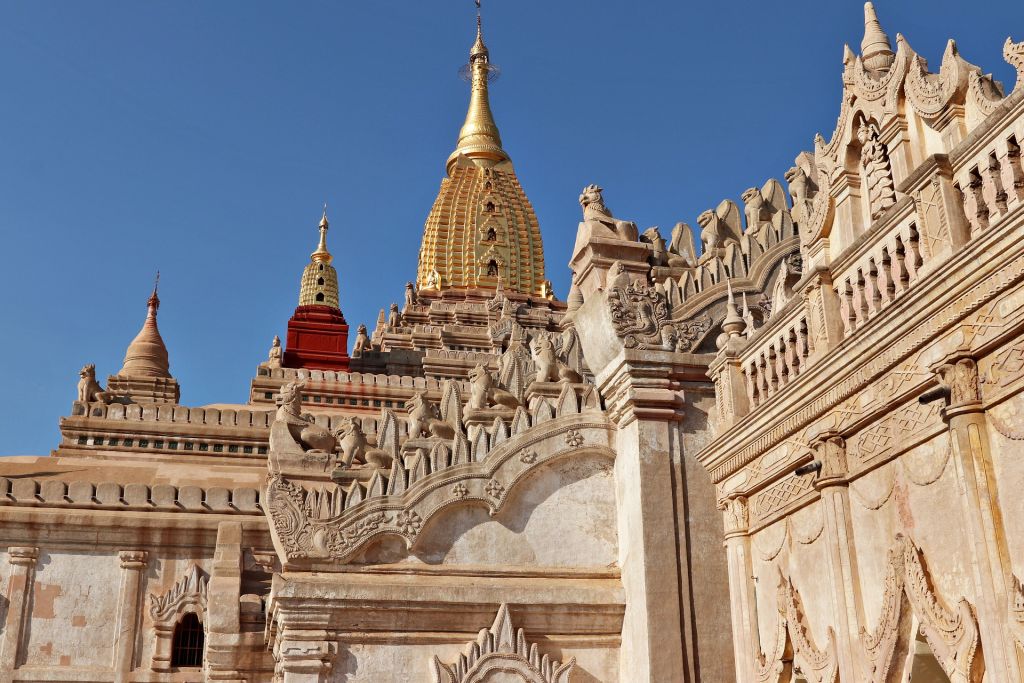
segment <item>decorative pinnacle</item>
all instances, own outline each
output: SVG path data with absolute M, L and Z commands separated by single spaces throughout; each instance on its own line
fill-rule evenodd
M 889 38 L 882 28 L 872 2 L 866 2 L 864 7 L 865 19 L 865 33 L 861 45 L 861 54 L 865 67 L 872 70 L 887 70 L 892 64 L 895 58 Z
M 731 281 L 727 279 L 727 287 L 728 295 L 726 309 L 726 316 L 722 324 L 722 330 L 731 338 L 740 336 L 743 332 L 746 325 L 745 321 L 738 312 L 733 292 L 731 286 Z
M 326 241 L 326 237 L 329 226 L 327 215 L 327 205 L 325 202 L 322 219 L 319 224 L 319 243 L 317 249 L 311 255 L 311 260 L 315 262 L 321 262 L 326 264 L 330 264 L 333 258 L 327 248 Z
M 496 67 L 490 64 L 489 53 L 482 36 L 482 21 L 477 2 L 477 32 L 475 41 L 471 48 L 468 68 L 471 82 L 471 97 L 465 121 L 460 131 L 455 151 L 450 155 L 445 168 L 449 174 L 460 156 L 464 156 L 481 166 L 490 166 L 509 159 L 508 154 L 503 150 L 499 131 L 492 114 L 489 101 L 488 83 L 497 73 Z
M 158 269 L 156 273 L 153 290 L 147 302 L 147 304 L 150 309 L 150 314 L 155 317 L 156 311 L 159 307 L 160 301 L 158 295 L 158 289 L 160 276 L 160 272 Z

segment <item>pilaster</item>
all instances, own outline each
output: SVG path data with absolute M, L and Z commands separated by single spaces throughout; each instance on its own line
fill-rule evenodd
M 808 313 L 808 329 L 811 347 L 809 360 L 811 364 L 824 356 L 841 342 L 843 337 L 843 328 L 839 298 L 834 289 L 831 274 L 827 267 L 819 267 L 808 273 L 800 287 Z
M 274 653 L 277 664 L 274 675 L 283 683 L 327 683 L 337 652 L 337 644 L 326 630 L 305 630 L 285 629 L 280 635 L 274 647 Z
M 841 681 L 861 680 L 859 649 L 857 639 L 864 622 L 859 591 L 859 583 L 848 487 L 848 469 L 845 439 L 836 434 L 826 433 L 817 437 L 810 445 L 822 467 L 815 485 L 821 494 L 820 503 L 824 517 L 828 563 L 834 613 L 837 626 L 836 636 L 837 656 Z
M 29 617 L 29 599 L 33 586 L 39 549 L 35 547 L 14 546 L 8 548 L 9 558 L 12 569 L 7 592 L 8 604 L 0 650 L 0 683 L 10 683 L 13 679 L 13 673 L 19 662 L 24 627 Z
M 747 499 L 741 495 L 720 502 L 725 526 L 725 547 L 727 556 L 730 586 L 730 598 L 737 683 L 752 683 L 755 679 L 754 663 L 761 651 L 758 627 L 757 604 L 751 550 L 751 539 L 749 531 L 749 512 Z
M 120 586 L 115 631 L 113 668 L 115 675 L 115 683 L 125 683 L 134 665 L 135 645 L 137 638 L 140 613 L 140 598 L 143 573 L 147 565 L 148 553 L 143 550 L 121 550 L 119 554 L 121 573 Z
M 951 354 L 931 368 L 940 379 L 940 393 L 944 394 L 946 405 L 941 416 L 948 426 L 950 446 L 961 496 L 961 513 L 969 545 L 970 567 L 975 585 L 977 599 L 978 625 L 984 649 L 987 678 L 1010 681 L 1022 680 L 1022 671 L 1011 629 L 1010 605 L 1012 570 L 995 479 L 986 415 L 981 398 L 976 360 L 967 353 L 958 351 Z
M 599 378 L 609 413 L 617 423 L 615 475 L 620 566 L 627 607 L 624 619 L 620 655 L 620 681 L 634 683 L 691 680 L 684 668 L 684 640 L 680 588 L 680 551 L 676 542 L 677 501 L 672 486 L 674 451 L 679 448 L 677 422 L 682 418 L 682 401 L 670 378 L 674 373 L 672 359 L 673 353 L 624 349 L 613 366 L 614 370 Z
M 241 547 L 242 527 L 240 522 L 221 522 L 218 526 L 217 540 L 208 588 L 206 660 L 209 680 L 239 682 L 243 680 L 241 674 L 237 671 L 239 651 L 241 645 L 240 608 L 242 562 L 242 551 Z
M 750 411 L 750 402 L 746 386 L 746 382 L 739 356 L 746 342 L 738 337 L 734 337 L 727 340 L 725 344 L 709 367 L 708 374 L 715 384 L 718 425 L 717 431 L 721 432 L 732 426 Z

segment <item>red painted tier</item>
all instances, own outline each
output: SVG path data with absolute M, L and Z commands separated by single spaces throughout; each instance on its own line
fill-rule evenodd
M 287 326 L 286 349 L 283 356 L 283 367 L 332 370 L 348 370 L 350 358 L 347 351 L 348 326 L 340 310 L 329 306 L 308 305 L 297 307 Z

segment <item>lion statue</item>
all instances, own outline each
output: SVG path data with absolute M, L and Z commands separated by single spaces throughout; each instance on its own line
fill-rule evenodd
M 365 458 L 368 442 L 358 419 L 347 415 L 341 421 L 341 425 L 334 433 L 340 452 L 340 466 L 349 467 L 355 464 L 366 463 Z
M 297 448 L 306 452 L 333 453 L 337 444 L 335 437 L 330 431 L 316 424 L 312 415 L 301 415 L 302 390 L 306 384 L 301 381 L 284 384 L 276 399 L 277 411 L 271 433 L 271 450 L 280 451 L 293 451 Z M 292 443 L 282 442 L 285 436 L 281 426 L 287 427 L 287 434 Z
M 542 333 L 537 336 L 532 346 L 532 355 L 536 369 L 534 381 L 545 382 L 553 382 L 564 381 L 576 383 L 582 382 L 582 377 L 559 359 L 552 341 L 548 335 Z
M 579 202 L 583 210 L 584 223 L 597 224 L 620 239 L 634 242 L 638 240 L 639 232 L 635 223 L 614 218 L 612 214 L 603 201 L 603 189 L 592 183 L 584 188 L 579 198 Z
M 352 353 L 352 357 L 361 357 L 364 352 L 372 350 L 371 341 L 367 333 L 366 325 L 361 323 L 357 329 L 357 334 Z
M 427 399 L 425 391 L 418 391 L 405 405 L 408 412 L 408 425 L 409 437 L 414 439 L 424 436 L 428 437 L 433 436 L 445 439 L 454 439 L 454 429 L 447 423 L 441 420 L 437 408 Z
M 80 380 L 77 385 L 78 401 L 87 402 L 96 402 L 109 403 L 111 399 L 110 394 L 103 389 L 96 379 L 95 368 L 95 364 L 87 364 L 80 371 Z
M 519 402 L 513 394 L 498 387 L 492 375 L 484 363 L 479 363 L 469 372 L 470 385 L 470 397 L 467 403 L 467 410 L 482 410 L 493 407 L 498 406 L 514 409 L 519 406 Z

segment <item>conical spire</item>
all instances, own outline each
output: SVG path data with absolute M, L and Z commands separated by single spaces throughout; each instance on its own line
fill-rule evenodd
M 737 308 L 730 280 L 727 280 L 727 294 L 726 316 L 722 324 L 722 330 L 731 338 L 740 336 L 743 332 L 746 325 Z
M 319 243 L 317 249 L 311 255 L 311 260 L 315 262 L 321 262 L 326 264 L 330 264 L 333 258 L 327 249 L 326 242 L 326 237 L 329 225 L 326 213 L 327 207 L 325 202 L 322 219 L 319 224 Z
M 168 353 L 157 326 L 157 313 L 160 303 L 158 292 L 159 273 L 158 271 L 153 291 L 147 302 L 148 308 L 147 316 L 141 330 L 129 345 L 119 375 L 131 377 L 170 377 Z
M 471 80 L 471 97 L 465 121 L 460 131 L 456 148 L 447 161 L 446 167 L 450 175 L 452 167 L 461 154 L 482 166 L 490 166 L 509 159 L 508 154 L 503 150 L 499 131 L 492 114 L 489 101 L 488 82 L 495 70 L 489 61 L 489 52 L 482 37 L 482 21 L 478 11 L 476 39 L 470 51 L 469 69 Z
M 872 2 L 866 2 L 864 7 L 865 19 L 865 34 L 861 44 L 861 55 L 865 67 L 872 70 L 886 70 L 891 66 L 895 58 L 888 35 L 883 30 L 878 19 Z

